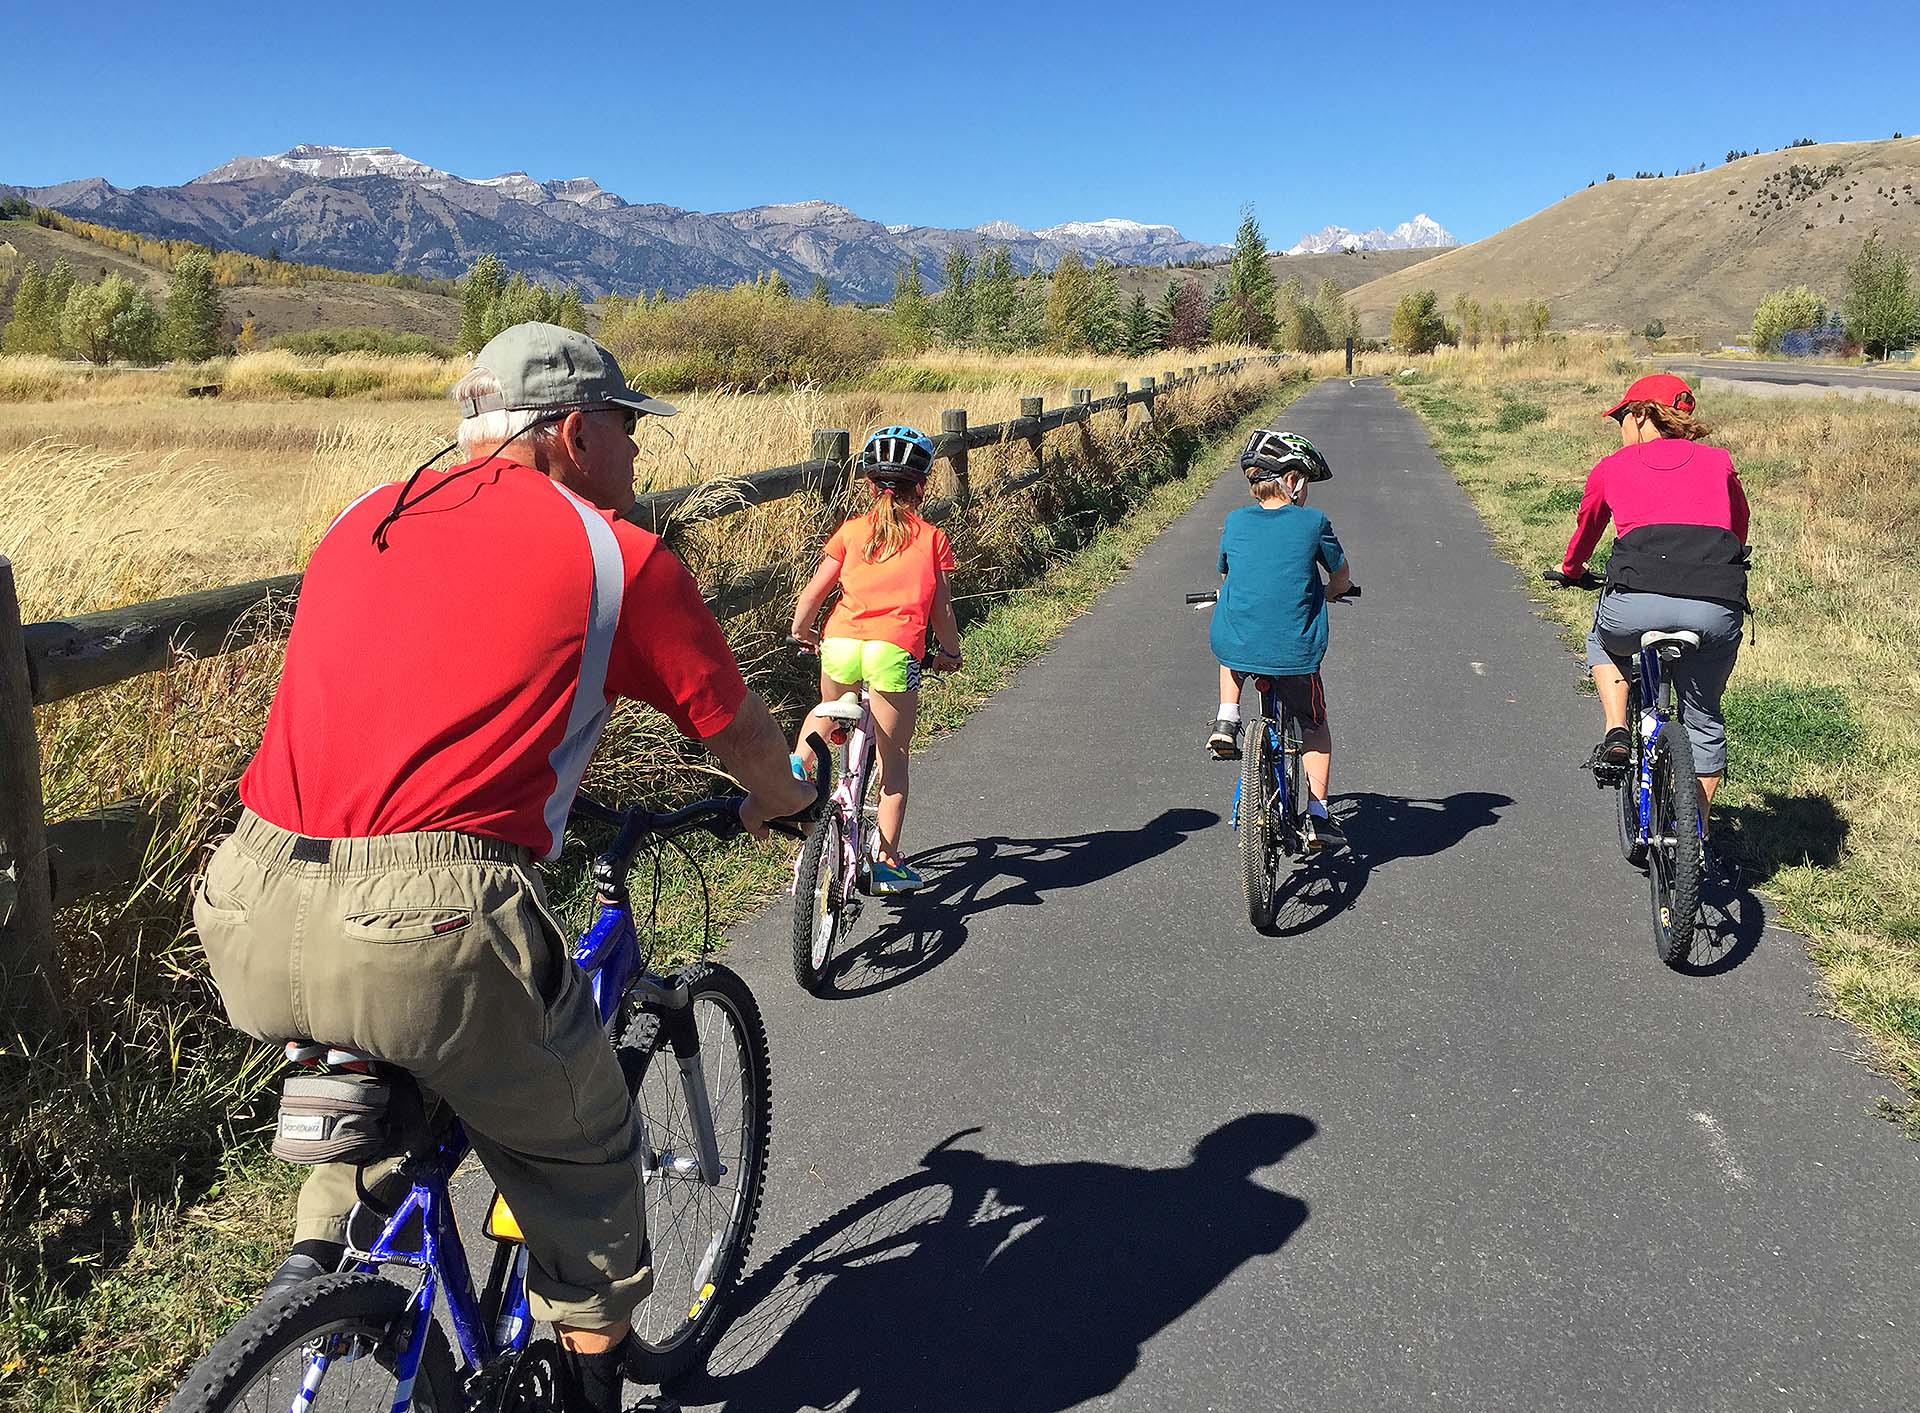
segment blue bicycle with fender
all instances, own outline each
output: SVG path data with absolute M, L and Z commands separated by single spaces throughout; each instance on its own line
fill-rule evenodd
M 535 1339 L 527 1294 L 528 1255 L 517 1222 L 496 1191 L 485 1221 L 494 1252 L 486 1285 L 476 1294 L 451 1195 L 452 1178 L 470 1148 L 458 1119 L 426 1102 L 410 1074 L 365 1056 L 296 1040 L 288 1057 L 308 1070 L 283 1087 L 280 1127 L 365 1135 L 344 1160 L 361 1165 L 361 1201 L 348 1220 L 349 1265 L 262 1300 L 215 1344 L 167 1405 L 168 1413 L 221 1411 L 499 1413 L 560 1407 L 560 1350 L 552 1340 Z M 657 1385 L 693 1369 L 719 1331 L 718 1315 L 743 1270 L 755 1228 L 768 1160 L 770 1081 L 766 1030 L 751 990 L 735 972 L 706 960 L 659 975 L 637 930 L 627 879 L 641 850 L 656 850 L 652 920 L 660 899 L 659 849 L 700 833 L 724 840 L 741 832 L 740 796 L 706 800 L 673 812 L 613 810 L 581 795 L 572 818 L 613 835 L 590 865 L 596 915 L 574 947 L 633 1094 L 644 1134 L 641 1161 L 655 1287 L 634 1316 L 627 1376 Z M 322 1100 L 332 1092 L 350 1127 L 317 1123 L 318 1108 L 293 1104 L 296 1093 Z

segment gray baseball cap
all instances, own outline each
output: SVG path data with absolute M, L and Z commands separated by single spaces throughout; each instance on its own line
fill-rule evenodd
M 475 357 L 475 366 L 491 371 L 500 386 L 500 393 L 482 398 L 461 398 L 462 415 L 468 417 L 495 410 L 553 410 L 616 406 L 655 416 L 673 416 L 678 408 L 630 387 L 613 354 L 586 334 L 548 323 L 526 322 L 505 329 L 486 344 Z

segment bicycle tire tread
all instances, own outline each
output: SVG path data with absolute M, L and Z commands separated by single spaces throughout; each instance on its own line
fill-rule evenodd
M 389 1323 L 404 1311 L 411 1295 L 404 1287 L 374 1272 L 351 1272 L 323 1275 L 257 1304 L 223 1334 L 194 1367 L 166 1406 L 163 1413 L 218 1413 L 275 1359 L 292 1347 L 295 1339 L 311 1327 L 353 1318 Z M 429 1407 L 437 1413 L 459 1413 L 461 1397 L 450 1351 L 439 1325 L 430 1326 L 415 1384 L 416 1396 L 425 1388 Z

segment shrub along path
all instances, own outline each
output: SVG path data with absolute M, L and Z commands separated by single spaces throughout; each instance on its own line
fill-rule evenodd
M 1316 386 L 1283 418 L 1327 450 L 1339 477 L 1321 490 L 1367 594 L 1335 612 L 1327 677 L 1337 742 L 1335 797 L 1358 846 L 1334 893 L 1290 906 L 1275 937 L 1246 925 L 1228 813 L 1234 773 L 1201 757 L 1214 696 L 1205 622 L 1179 596 L 1211 584 L 1218 522 L 1245 494 L 1229 473 L 1020 678 L 917 760 L 910 852 L 934 881 L 926 895 L 867 914 L 833 999 L 803 996 L 790 979 L 784 902 L 737 930 L 732 956 L 765 1004 L 775 1065 L 775 1151 L 749 1304 L 687 1403 L 725 1409 L 1405 1408 L 1871 1408 L 1901 1406 L 1920 1373 L 1910 1275 L 1920 1261 L 1911 1142 L 1872 1111 L 1891 1091 L 1848 1055 L 1858 1037 L 1825 1017 L 1802 944 L 1784 933 L 1749 934 L 1719 975 L 1676 976 L 1651 955 L 1643 884 L 1615 852 L 1609 801 L 1578 771 L 1596 715 L 1552 626 L 1537 617 L 1415 419 L 1379 384 Z

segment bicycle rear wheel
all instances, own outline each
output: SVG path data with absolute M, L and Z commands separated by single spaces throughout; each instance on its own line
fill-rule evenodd
M 701 1360 L 718 1331 L 721 1312 L 734 1291 L 749 1254 L 763 1192 L 771 1122 L 771 1090 L 766 1028 L 747 983 L 725 967 L 701 962 L 679 974 L 691 993 L 691 1009 L 723 1173 L 717 1185 L 709 1185 L 684 1165 L 699 1154 L 688 1097 L 660 1012 L 644 1010 L 630 1026 L 620 1048 L 640 1051 L 635 1098 L 645 1124 L 652 1157 L 646 1188 L 646 1220 L 655 1276 L 653 1292 L 633 1314 L 634 1351 L 627 1372 L 634 1381 L 659 1384 L 688 1372 Z
M 259 1304 L 228 1331 L 196 1365 L 166 1407 L 166 1413 L 225 1413 L 230 1410 L 282 1413 L 293 1407 L 318 1413 L 390 1413 L 399 1387 L 394 1366 L 411 1330 L 410 1292 L 398 1283 L 368 1272 L 321 1276 Z M 412 1393 L 413 1407 L 432 1413 L 461 1413 L 465 1403 L 444 1336 L 436 1323 L 429 1326 Z
M 810 832 L 802 850 L 797 874 L 793 914 L 792 961 L 796 982 L 811 994 L 820 988 L 833 953 L 842 935 L 849 901 L 844 886 L 845 825 L 838 806 L 830 801 Z
M 1285 854 L 1291 858 L 1297 858 L 1306 850 L 1303 835 L 1303 819 L 1308 797 L 1308 786 L 1304 770 L 1302 735 L 1298 721 L 1283 705 L 1281 717 L 1281 737 L 1286 788 L 1285 806 L 1276 812 L 1280 817 L 1271 831 Z
M 1275 914 L 1275 891 L 1277 880 L 1274 840 L 1274 771 L 1269 719 L 1263 716 L 1248 723 L 1242 760 L 1243 766 L 1238 817 L 1238 827 L 1244 895 L 1251 924 L 1259 931 L 1272 927 Z
M 1667 966 L 1681 968 L 1690 960 L 1696 928 L 1703 854 L 1700 827 L 1700 796 L 1690 742 L 1680 721 L 1671 720 L 1661 732 L 1662 768 L 1655 773 L 1654 812 L 1660 823 L 1649 851 L 1653 938 L 1657 955 Z
M 1616 788 L 1617 798 L 1616 822 L 1618 842 L 1623 856 L 1630 865 L 1643 871 L 1647 868 L 1646 847 L 1639 839 L 1639 763 L 1644 743 L 1640 736 L 1640 708 L 1638 683 L 1630 684 L 1628 703 L 1628 725 L 1631 741 L 1628 773 Z

